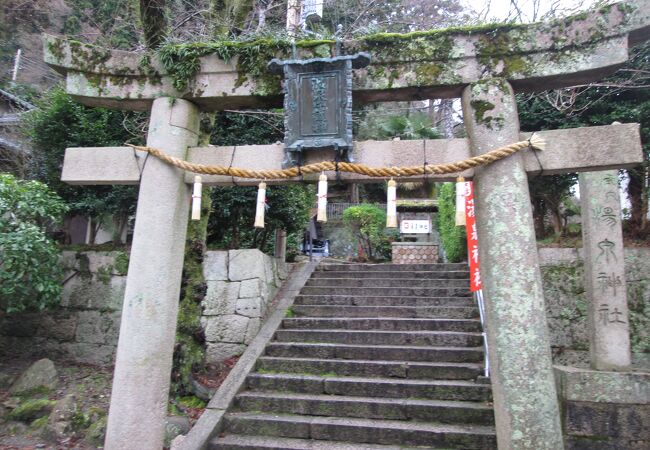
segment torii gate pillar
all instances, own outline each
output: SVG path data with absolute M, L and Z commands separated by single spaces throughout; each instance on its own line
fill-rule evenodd
M 122 450 L 132 448 L 143 450 L 159 450 L 163 445 L 164 432 L 173 355 L 189 206 L 189 192 L 181 170 L 172 167 L 155 158 L 149 158 L 142 171 L 134 232 L 124 301 L 105 444 L 106 450 Z M 199 128 L 199 113 L 196 106 L 185 100 L 164 97 L 153 100 L 148 133 L 147 145 L 159 148 L 178 158 L 186 158 L 187 147 L 197 145 Z
M 486 299 L 487 325 L 497 436 L 499 448 L 514 449 L 558 450 L 564 448 L 558 403 L 554 381 L 543 293 L 527 178 L 521 154 L 515 155 L 476 170 L 474 176 L 476 193 L 477 227 L 480 249 L 483 287 Z M 515 96 L 507 80 L 489 79 L 474 83 L 465 88 L 462 98 L 464 118 L 472 153 L 477 155 L 518 140 L 519 124 Z

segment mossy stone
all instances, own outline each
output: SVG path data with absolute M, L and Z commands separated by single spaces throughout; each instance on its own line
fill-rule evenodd
M 49 415 L 57 401 L 53 401 L 46 399 L 31 399 L 23 402 L 10 413 L 8 415 L 8 419 L 26 422 L 30 422 L 38 418 Z

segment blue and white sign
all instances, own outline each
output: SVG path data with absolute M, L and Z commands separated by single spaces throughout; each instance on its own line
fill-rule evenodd
M 429 234 L 431 231 L 431 222 L 428 220 L 402 220 L 400 224 L 400 234 Z

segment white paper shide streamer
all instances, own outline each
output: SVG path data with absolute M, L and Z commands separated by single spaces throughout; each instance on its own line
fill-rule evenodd
M 463 226 L 466 224 L 465 211 L 465 200 L 466 192 L 465 181 L 463 177 L 458 177 L 456 184 L 456 197 L 455 220 L 455 226 Z
M 392 179 L 388 181 L 387 198 L 387 213 L 386 228 L 397 228 L 397 223 L 396 200 L 396 189 L 397 183 Z
M 318 208 L 317 213 L 317 222 L 327 222 L 327 196 L 328 186 L 327 177 L 323 172 L 319 178 L 318 186 L 317 201 Z
M 260 182 L 258 189 L 255 220 L 254 227 L 259 228 L 264 228 L 265 225 L 264 220 L 266 201 L 266 182 Z
M 202 183 L 200 176 L 195 176 L 194 181 L 192 197 L 191 220 L 200 220 L 201 214 Z

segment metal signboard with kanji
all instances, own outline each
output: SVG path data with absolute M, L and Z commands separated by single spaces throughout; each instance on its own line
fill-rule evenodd
M 300 165 L 303 151 L 317 149 L 334 149 L 339 160 L 344 161 L 352 161 L 352 70 L 364 67 L 369 63 L 370 57 L 366 52 L 353 55 L 330 58 L 316 58 L 304 60 L 290 60 L 282 61 L 275 59 L 268 64 L 271 72 L 284 74 L 285 149 L 286 157 L 283 166 L 288 167 Z

